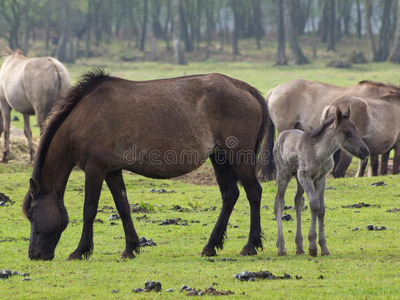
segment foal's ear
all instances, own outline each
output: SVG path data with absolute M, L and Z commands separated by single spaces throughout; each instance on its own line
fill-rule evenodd
M 350 112 L 351 114 L 350 106 L 348 106 L 347 112 L 342 116 L 345 117 L 349 119 L 350 119 Z
M 343 114 L 339 107 L 337 107 L 336 112 L 336 116 L 335 123 L 338 124 L 340 123 L 343 117 Z
M 40 191 L 40 186 L 38 182 L 35 179 L 31 178 L 30 179 L 30 191 L 29 189 L 32 199 L 36 199 L 37 198 Z

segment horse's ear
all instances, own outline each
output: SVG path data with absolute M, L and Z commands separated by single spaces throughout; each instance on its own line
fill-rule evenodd
M 32 199 L 34 199 L 38 198 L 38 195 L 40 191 L 40 186 L 38 182 L 35 179 L 31 178 L 30 181 L 30 192 Z
M 335 120 L 336 124 L 339 124 L 341 121 L 343 117 L 343 114 L 339 107 L 337 107 L 336 112 L 336 118 Z

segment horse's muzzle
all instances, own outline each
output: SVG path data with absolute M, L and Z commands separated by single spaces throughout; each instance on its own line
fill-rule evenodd
M 30 249 L 28 253 L 29 258 L 32 260 L 38 260 L 49 261 L 53 259 L 54 257 L 54 253 L 46 253 L 36 252 Z

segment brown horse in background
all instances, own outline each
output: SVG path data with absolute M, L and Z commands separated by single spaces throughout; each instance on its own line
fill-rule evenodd
M 293 129 L 308 130 L 311 128 L 315 128 L 319 125 L 324 108 L 330 105 L 333 101 L 341 96 L 353 96 L 371 98 L 377 98 L 385 95 L 391 92 L 400 92 L 400 88 L 394 85 L 390 85 L 368 81 L 363 81 L 349 87 L 342 87 L 300 79 L 296 79 L 277 86 L 270 91 L 266 98 L 269 108 L 271 117 L 271 121 L 262 148 L 262 153 L 268 153 L 267 162 L 259 165 L 258 172 L 262 180 L 272 180 L 274 173 L 273 147 L 275 136 L 275 127 L 278 134 L 285 130 Z M 371 156 L 371 161 L 378 159 L 376 157 Z
M 27 138 L 32 161 L 34 155 L 34 151 L 32 141 L 32 133 L 30 128 L 29 115 L 36 115 L 36 119 L 42 133 L 45 123 L 48 114 L 58 93 L 65 88 L 70 86 L 70 77 L 68 72 L 61 62 L 51 57 L 29 58 L 25 57 L 20 49 L 15 52 L 10 52 L 0 69 L 0 120 L 2 118 L 0 129 L 0 136 L 4 129 L 4 150 L 2 162 L 6 163 L 8 161 L 9 147 L 10 123 L 10 116 L 11 108 L 23 114 L 24 122 L 24 133 Z
M 102 184 L 105 180 L 113 196 L 116 207 L 121 217 L 126 239 L 126 247 L 122 254 L 122 258 L 133 258 L 139 251 L 139 239 L 132 222 L 128 200 L 122 173 L 123 169 L 151 178 L 173 178 L 196 170 L 209 157 L 213 165 L 222 196 L 223 203 L 221 212 L 208 242 L 200 254 L 209 257 L 217 254 L 215 248 L 222 249 L 228 221 L 239 195 L 238 180 L 242 184 L 250 204 L 251 218 L 249 238 L 241 253 L 245 255 L 257 254 L 256 248 L 261 248 L 260 205 L 262 190 L 255 173 L 255 158 L 270 115 L 263 97 L 256 89 L 241 81 L 220 74 L 198 75 L 177 78 L 136 82 L 109 76 L 101 70 L 95 70 L 84 75 L 80 82 L 58 100 L 44 133 L 41 138 L 28 193 L 24 199 L 23 209 L 31 223 L 31 234 L 29 246 L 29 258 L 48 260 L 54 258 L 54 251 L 62 233 L 68 223 L 68 217 L 64 202 L 64 191 L 73 166 L 77 166 L 85 172 L 84 224 L 79 244 L 69 258 L 76 259 L 89 256 L 93 249 L 93 224 L 97 211 Z
M 361 137 L 370 150 L 371 155 L 377 156 L 382 154 L 389 153 L 391 149 L 398 148 L 400 141 L 400 93 L 391 93 L 376 99 L 348 96 L 342 96 L 335 100 L 327 109 L 327 113 L 338 108 L 343 110 L 350 106 L 352 112 L 351 119 L 355 124 Z M 343 177 L 353 157 L 347 153 L 342 151 L 338 162 L 333 173 L 338 177 Z M 393 161 L 393 172 L 398 174 L 400 166 L 400 151 L 395 151 L 395 155 Z M 367 164 L 367 160 L 360 160 L 358 171 L 355 177 L 362 177 L 364 173 Z M 377 174 L 378 165 L 371 162 L 371 167 L 373 174 Z

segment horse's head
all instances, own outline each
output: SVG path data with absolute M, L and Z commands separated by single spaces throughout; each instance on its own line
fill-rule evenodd
M 31 233 L 29 245 L 29 258 L 32 260 L 49 260 L 53 259 L 56 246 L 60 238 L 68 223 L 68 214 L 62 202 L 55 193 L 42 191 L 41 192 L 39 183 L 35 180 L 31 178 L 30 183 L 30 188 L 24 200 L 24 211 L 31 224 Z
M 370 154 L 369 150 L 365 143 L 362 140 L 354 123 L 350 118 L 350 106 L 345 114 L 343 113 L 337 106 L 335 118 L 336 132 L 340 148 L 361 159 L 366 159 Z

